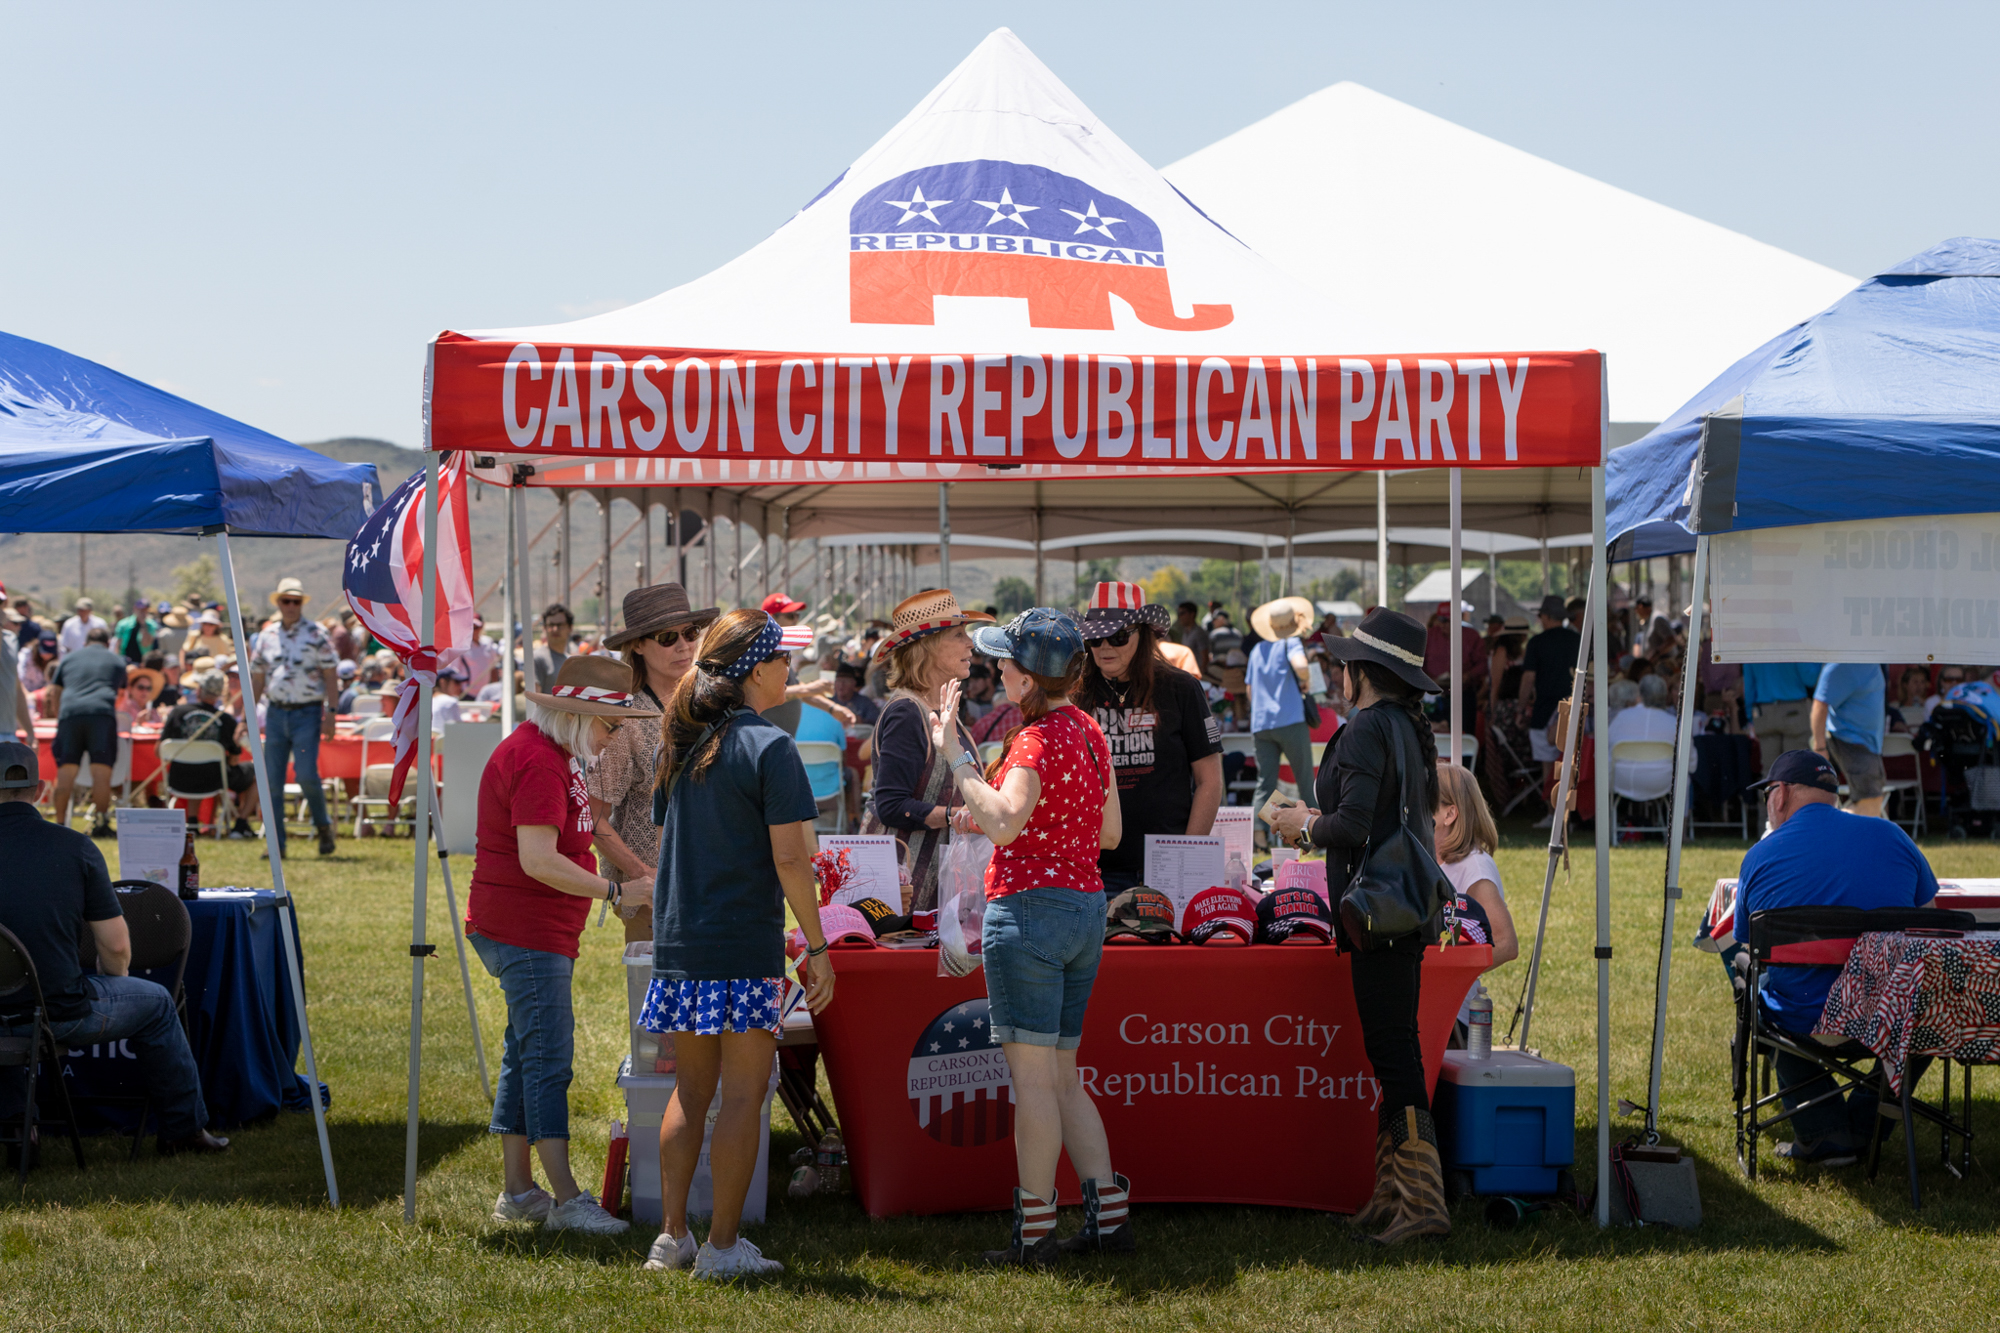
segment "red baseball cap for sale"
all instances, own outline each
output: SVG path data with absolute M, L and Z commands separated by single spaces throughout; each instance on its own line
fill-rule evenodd
M 774 615 L 795 613 L 805 609 L 806 603 L 791 598 L 786 594 L 781 592 L 768 595 L 761 604 L 761 609 L 768 614 Z
M 1194 944 L 1204 944 L 1221 939 L 1233 938 L 1235 943 L 1248 944 L 1254 940 L 1257 923 L 1256 908 L 1240 890 L 1217 885 L 1195 894 L 1184 909 L 1180 932 L 1183 938 Z
M 1295 885 L 1278 889 L 1264 896 L 1257 906 L 1256 917 L 1261 938 L 1268 943 L 1330 943 L 1334 934 L 1333 917 L 1326 901 L 1309 886 Z

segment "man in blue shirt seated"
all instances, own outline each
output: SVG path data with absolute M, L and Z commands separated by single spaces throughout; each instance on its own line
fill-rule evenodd
M 1792 750 L 1778 757 L 1768 778 L 1749 789 L 1766 791 L 1766 813 L 1773 831 L 1746 854 L 1741 867 L 1734 919 L 1735 939 L 1747 940 L 1751 914 L 1780 907 L 1829 906 L 1861 908 L 1924 906 L 1936 896 L 1938 885 L 1929 863 L 1900 827 L 1888 821 L 1846 813 L 1837 808 L 1839 777 L 1826 757 L 1807 750 Z M 1805 1058 L 1779 1053 L 1774 1062 L 1797 1141 L 1777 1147 L 1780 1156 L 1832 1166 L 1851 1165 L 1872 1129 L 1876 1111 L 1876 1095 L 1861 1088 L 1800 1111 L 1799 1105 L 1832 1089 L 1831 1078 Z M 1773 1026 L 1810 1043 L 1839 966 L 1772 968 L 1764 974 L 1760 1003 Z

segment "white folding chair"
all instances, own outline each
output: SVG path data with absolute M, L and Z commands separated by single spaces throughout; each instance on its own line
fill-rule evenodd
M 406 825 L 414 830 L 415 781 L 407 781 L 400 805 L 412 811 L 407 819 L 403 817 L 401 809 L 392 809 L 387 797 L 394 763 L 370 763 L 371 745 L 379 752 L 385 748 L 393 755 L 394 719 L 378 715 L 362 725 L 359 734 L 361 742 L 360 766 L 361 770 L 360 789 L 350 801 L 354 814 L 353 837 L 361 837 L 364 824 L 375 823 L 391 834 L 396 827 Z M 371 821 L 368 817 L 369 810 L 385 811 L 385 817 Z
M 807 768 L 809 778 L 817 767 L 823 772 L 830 765 L 835 773 L 832 793 L 822 796 L 816 783 L 814 794 L 823 819 L 830 810 L 833 822 L 830 831 L 837 834 L 845 833 L 846 805 L 844 798 L 846 780 L 845 747 L 828 741 L 808 741 L 795 742 L 800 759 Z
M 1255 761 L 1255 743 L 1251 734 L 1240 732 L 1222 733 L 1220 738 L 1222 754 L 1227 755 L 1233 753 L 1243 755 Z M 1225 801 L 1236 804 L 1231 798 L 1239 794 L 1243 799 L 1242 803 L 1248 803 L 1254 796 L 1257 784 L 1254 779 L 1240 779 L 1227 785 Z
M 1920 776 L 1885 779 L 1885 813 L 1900 809 L 1903 803 L 1897 798 L 1908 796 L 1909 815 L 1891 814 L 1891 819 L 1905 828 L 1913 839 L 1923 836 L 1926 830 L 1926 803 Z M 1922 763 L 1909 733 L 1885 732 L 1880 754 L 1886 765 L 1893 759 L 1908 759 L 1911 769 Z
M 1610 835 L 1615 844 L 1621 833 L 1653 833 L 1667 835 L 1672 785 L 1671 772 L 1675 756 L 1675 743 L 1664 741 L 1623 741 L 1611 746 L 1613 792 Z M 1621 769 L 1636 764 L 1652 764 L 1662 762 L 1667 763 L 1669 776 L 1664 790 L 1641 789 L 1621 782 Z M 1620 802 L 1627 802 L 1649 813 L 1647 817 L 1658 820 L 1656 824 L 1620 825 L 1618 817 Z
M 988 767 L 1004 753 L 1004 741 L 988 741 L 978 746 L 978 756 L 982 768 Z
M 234 823 L 234 801 L 227 784 L 229 757 L 220 742 L 209 739 L 163 739 L 156 744 L 162 771 L 161 788 L 163 797 L 188 801 L 190 812 L 198 810 L 200 801 L 212 798 L 216 801 L 214 831 L 219 836 Z M 218 776 L 217 785 L 213 790 L 195 790 L 176 787 L 172 779 L 172 768 L 174 764 L 189 765 L 215 764 Z
M 378 694 L 358 694 L 353 701 L 352 716 L 377 716 L 382 714 L 382 697 Z

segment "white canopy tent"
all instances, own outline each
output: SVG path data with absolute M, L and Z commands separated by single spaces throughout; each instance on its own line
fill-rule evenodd
M 1355 83 L 1340 81 L 1162 169 L 1162 174 L 1253 250 L 1321 293 L 1362 346 L 1594 346 L 1609 356 L 1610 421 L 1657 423 L 1769 334 L 1816 313 L 1852 289 L 1857 279 L 1517 149 Z
M 1408 520 L 1446 529 L 1454 575 L 1466 523 L 1540 541 L 1592 526 L 1598 682 L 1603 678 L 1604 363 L 1596 352 L 1532 351 L 1372 354 L 1339 310 L 1221 229 L 1126 146 L 1004 28 L 990 36 L 909 115 L 772 236 L 735 261 L 650 301 L 566 325 L 443 334 L 431 344 L 426 386 L 427 448 L 466 453 L 476 475 L 496 485 L 591 491 L 604 507 L 619 493 L 749 520 L 789 558 L 794 541 L 892 533 L 900 560 L 931 536 L 947 579 L 950 547 L 971 537 L 1047 554 L 1054 542 L 1217 526 L 1295 549 L 1302 534 L 1366 529 L 1381 543 L 1390 491 L 1408 495 Z M 414 1215 L 418 1008 L 414 1005 L 405 1212 Z M 1599 950 L 1600 1069 L 1608 1057 L 1608 949 Z M 414 945 L 422 946 L 425 839 L 419 835 Z M 1608 848 L 1599 829 L 1599 921 L 1608 909 Z M 510 561 L 509 605 L 525 609 L 525 567 Z M 1608 1174 L 1608 1114 L 1600 1116 L 1599 1167 Z M 1455 637 L 1450 687 L 1458 694 L 1464 676 Z M 706 574 L 714 590 L 718 555 L 710 542 Z

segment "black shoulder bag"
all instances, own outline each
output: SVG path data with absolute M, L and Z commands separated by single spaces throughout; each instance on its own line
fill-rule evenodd
M 1358 950 L 1371 950 L 1417 931 L 1428 937 L 1440 930 L 1443 910 L 1455 895 L 1432 853 L 1408 827 L 1408 792 L 1404 783 L 1403 742 L 1399 731 L 1393 738 L 1398 799 L 1401 804 L 1401 819 L 1397 831 L 1379 844 L 1364 845 L 1362 865 L 1341 899 L 1339 911 L 1345 932 Z

